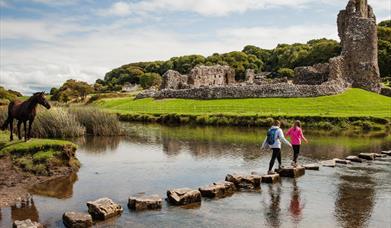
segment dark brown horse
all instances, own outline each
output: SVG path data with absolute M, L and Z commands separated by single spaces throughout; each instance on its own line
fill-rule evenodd
M 16 119 L 18 120 L 17 126 L 18 134 L 19 139 L 22 139 L 20 128 L 22 123 L 24 124 L 25 137 L 25 141 L 31 138 L 31 127 L 33 122 L 36 115 L 36 108 L 39 103 L 48 109 L 51 107 L 49 103 L 44 96 L 44 92 L 39 92 L 32 95 L 29 99 L 23 102 L 17 101 L 13 101 L 9 104 L 8 109 L 8 117 L 2 126 L 2 130 L 5 130 L 9 124 L 10 134 L 10 140 L 13 141 L 13 120 Z M 26 128 L 27 121 L 29 121 L 28 132 Z

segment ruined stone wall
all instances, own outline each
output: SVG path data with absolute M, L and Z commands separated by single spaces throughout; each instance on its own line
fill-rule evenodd
M 163 78 L 162 83 L 160 89 L 182 89 L 189 88 L 188 83 L 188 76 L 186 75 L 182 75 L 178 72 L 173 70 L 169 70 L 161 77 Z
M 216 66 L 198 66 L 192 69 L 189 75 L 188 83 L 191 87 L 196 88 L 205 87 L 222 86 L 236 83 L 235 82 L 235 71 L 228 66 L 214 65 Z
M 367 3 L 367 0 L 350 0 L 347 5 L 345 10 L 341 10 L 338 16 L 337 22 L 338 26 L 338 32 L 341 40 L 342 50 L 341 54 L 344 59 L 344 71 L 342 77 L 354 87 L 362 88 L 368 90 L 376 92 L 380 92 L 380 76 L 378 64 L 378 44 L 376 19 L 372 9 Z
M 135 98 L 139 99 L 148 97 L 152 97 L 156 99 L 171 98 L 200 99 L 211 99 L 234 98 L 250 98 L 273 97 L 313 97 L 338 94 L 344 92 L 347 88 L 341 80 L 332 80 L 319 85 L 297 85 L 289 83 L 266 84 L 262 85 L 245 85 L 213 87 L 194 88 L 190 89 L 176 90 L 165 90 L 157 91 L 152 94 L 141 93 Z
M 296 84 L 319 85 L 325 82 L 329 79 L 329 75 L 330 71 L 328 63 L 324 63 L 322 64 L 318 64 L 311 66 L 302 67 L 298 67 L 294 69 L 295 73 L 295 78 L 294 76 L 293 83 Z

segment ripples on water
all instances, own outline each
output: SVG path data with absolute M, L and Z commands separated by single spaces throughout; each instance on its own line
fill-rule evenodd
M 128 196 L 139 193 L 164 195 L 167 189 L 178 187 L 188 187 L 197 188 L 223 179 L 228 172 L 249 173 L 253 171 L 265 172 L 270 158 L 270 152 L 260 152 L 259 147 L 266 130 L 257 129 L 182 127 L 169 127 L 153 125 L 129 125 L 130 136 L 125 138 L 117 137 L 82 138 L 74 141 L 80 145 L 77 154 L 82 166 L 78 173 L 35 186 L 32 190 L 33 200 L 24 204 L 1 209 L 0 227 L 10 227 L 12 220 L 29 218 L 52 227 L 63 227 L 61 217 L 65 211 L 86 211 L 85 202 L 106 196 L 120 203 L 124 208 L 124 213 L 119 217 L 97 225 L 100 227 L 263 227 L 391 227 L 391 160 L 368 162 L 333 168 L 321 167 L 321 171 L 307 171 L 306 175 L 297 179 L 283 179 L 281 183 L 273 185 L 261 185 L 261 192 L 247 193 L 237 193 L 230 197 L 217 200 L 204 199 L 201 206 L 187 209 L 165 205 L 161 211 L 143 212 L 131 212 L 126 207 Z M 300 161 L 304 163 L 310 163 L 325 159 L 341 158 L 362 152 L 378 152 L 384 149 L 391 149 L 391 138 L 369 138 L 327 137 L 314 134 L 306 134 L 311 143 L 303 146 Z M 290 163 L 291 152 L 285 149 L 283 153 L 283 162 Z

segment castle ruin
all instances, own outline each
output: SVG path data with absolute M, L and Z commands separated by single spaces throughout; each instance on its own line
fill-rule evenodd
M 294 69 L 295 75 L 293 81 L 278 79 L 274 80 L 258 77 L 251 68 L 246 71 L 246 79 L 243 83 L 235 81 L 235 71 L 228 66 L 197 66 L 187 75 L 182 75 L 178 72 L 170 70 L 163 75 L 163 82 L 159 91 L 149 91 L 139 94 L 137 98 L 153 97 L 158 98 L 180 98 L 203 99 L 234 98 L 277 97 L 309 97 L 331 95 L 341 93 L 351 86 L 379 93 L 381 89 L 377 52 L 377 28 L 375 16 L 371 7 L 367 4 L 367 0 L 349 0 L 346 9 L 340 11 L 337 18 L 338 32 L 341 41 L 342 51 L 340 56 L 332 58 L 326 63 L 317 64 L 313 66 L 299 67 Z

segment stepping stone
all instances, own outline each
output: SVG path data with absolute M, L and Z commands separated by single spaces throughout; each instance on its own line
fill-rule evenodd
M 374 153 L 376 159 L 377 158 L 383 158 L 388 156 L 385 154 Z
M 153 195 L 149 196 L 142 196 L 138 197 L 134 196 L 129 197 L 128 202 L 128 206 L 130 209 L 137 210 L 152 210 L 161 209 L 162 207 L 162 198 L 158 195 Z
M 375 158 L 375 154 L 373 153 L 361 153 L 357 156 L 360 158 L 367 160 L 374 160 Z
M 354 162 L 362 163 L 363 162 L 362 159 L 357 156 L 349 156 L 344 159 Z
M 323 161 L 321 162 L 322 166 L 326 167 L 330 167 L 334 168 L 336 165 L 336 164 L 335 160 L 325 160 L 327 161 Z
M 391 150 L 387 151 L 382 151 L 381 154 L 385 154 L 386 155 L 391 156 Z
M 94 201 L 91 201 L 87 202 L 88 212 L 91 215 L 94 220 L 105 220 L 109 218 L 114 217 L 121 214 L 123 212 L 123 208 L 118 204 L 113 202 L 111 199 L 107 198 L 101 198 Z
M 226 181 L 222 181 L 224 182 L 218 182 L 208 186 L 199 188 L 199 190 L 201 194 L 201 196 L 208 198 L 220 198 L 232 195 L 236 190 L 234 183 Z
M 280 169 L 275 169 L 275 170 L 281 177 L 285 177 L 296 178 L 301 176 L 305 174 L 305 168 L 302 166 L 299 166 L 295 167 L 288 167 Z
M 225 179 L 225 181 L 231 182 L 234 183 L 235 187 L 240 190 L 252 190 L 260 188 L 260 186 L 261 176 L 257 175 L 248 175 L 228 174 Z
M 261 181 L 263 183 L 269 183 L 273 184 L 279 182 L 280 180 L 280 176 L 277 172 L 277 174 L 270 174 L 262 176 Z
M 260 176 L 261 178 L 261 183 L 269 183 L 273 184 L 279 181 L 280 181 L 280 175 L 278 173 L 272 174 L 267 174 L 263 175 L 256 172 L 252 172 L 251 175 L 256 176 Z
M 302 166 L 307 170 L 314 170 L 318 171 L 320 169 L 318 164 L 307 164 Z
M 12 227 L 15 228 L 43 228 L 43 225 L 39 223 L 32 221 L 29 219 L 25 220 L 15 220 L 13 223 Z
M 334 158 L 336 159 L 332 159 L 336 162 L 334 163 L 343 164 L 351 164 L 351 161 L 349 160 Z
M 68 228 L 78 228 L 91 227 L 93 224 L 92 217 L 91 215 L 87 213 L 73 212 L 67 212 L 63 214 L 63 221 L 64 225 Z
M 174 205 L 186 205 L 194 203 L 201 203 L 201 195 L 200 191 L 191 189 L 189 188 L 181 188 L 179 189 L 168 190 L 167 192 L 168 202 Z

